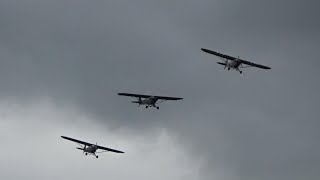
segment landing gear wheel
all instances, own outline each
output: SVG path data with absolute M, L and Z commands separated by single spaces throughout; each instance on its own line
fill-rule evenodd
M 98 156 L 95 157 L 98 158 Z
M 242 71 L 240 71 L 240 74 L 242 74 Z
M 158 109 L 159 111 L 159 107 L 155 107 Z
M 227 69 L 230 70 L 230 67 Z
M 149 106 L 146 106 L 146 110 L 148 107 Z
M 88 155 L 86 152 L 85 155 Z

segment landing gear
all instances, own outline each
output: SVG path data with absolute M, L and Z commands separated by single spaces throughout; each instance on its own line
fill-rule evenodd
M 230 70 L 230 67 L 228 67 L 228 70 Z
M 148 107 L 149 106 L 146 106 L 146 110 Z
M 85 153 L 85 155 L 88 155 L 88 153 Z
M 238 71 L 240 72 L 241 75 L 242 73 L 242 71 Z
M 98 156 L 95 157 L 98 158 Z
M 159 109 L 159 107 L 154 104 L 152 106 L 157 109 Z

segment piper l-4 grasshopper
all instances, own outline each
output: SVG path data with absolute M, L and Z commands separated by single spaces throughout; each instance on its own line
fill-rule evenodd
M 121 96 L 125 96 L 134 97 L 138 99 L 136 101 L 132 101 L 132 103 L 135 103 L 139 105 L 147 105 L 145 106 L 146 108 L 150 107 L 154 107 L 158 109 L 159 109 L 159 106 L 155 105 L 161 102 L 157 101 L 160 100 L 164 101 L 171 100 L 180 100 L 184 98 L 176 97 L 156 96 L 148 95 L 137 94 L 123 93 L 119 93 L 117 94 Z
M 255 67 L 263 69 L 271 69 L 270 67 L 259 64 L 253 63 L 249 61 L 241 59 L 239 57 L 237 58 L 227 55 L 222 54 L 214 51 L 202 48 L 201 50 L 207 53 L 220 57 L 224 62 L 216 62 L 219 64 L 224 66 L 224 70 L 225 69 L 227 68 L 228 70 L 233 69 L 239 71 L 241 75 L 242 73 L 241 68 Z

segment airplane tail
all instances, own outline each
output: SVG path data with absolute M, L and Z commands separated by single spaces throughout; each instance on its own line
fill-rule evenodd
M 221 65 L 226 66 L 226 63 L 218 62 L 217 63 Z
M 139 105 L 139 107 L 142 101 L 140 96 L 137 101 L 132 101 L 130 102 L 135 103 Z

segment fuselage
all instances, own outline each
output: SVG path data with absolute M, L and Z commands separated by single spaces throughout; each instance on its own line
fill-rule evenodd
M 142 99 L 142 104 L 150 105 L 154 105 L 158 99 L 154 97 L 150 97 L 148 98 L 147 98 L 143 100 Z
M 234 61 L 230 60 L 226 62 L 227 67 L 232 68 L 234 69 L 239 67 L 241 63 L 237 61 Z
M 98 148 L 97 147 L 96 145 L 90 145 L 92 146 L 88 146 L 84 147 L 83 151 L 89 153 L 93 153 L 94 154 Z
M 142 105 L 154 105 L 158 99 L 157 98 L 152 96 L 153 97 L 146 98 L 142 100 L 142 99 L 137 100 L 139 101 L 132 101 L 132 103 L 136 103 Z

